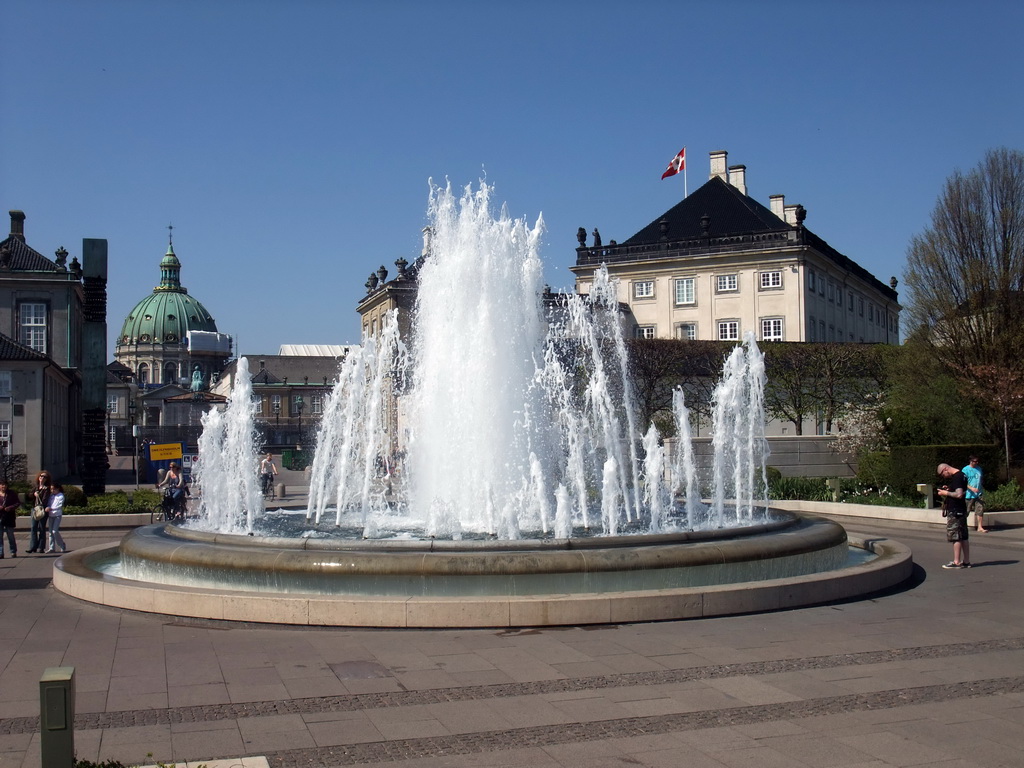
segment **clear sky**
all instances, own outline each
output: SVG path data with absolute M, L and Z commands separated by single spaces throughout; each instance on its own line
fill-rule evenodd
M 577 227 L 599 228 L 604 240 L 624 240 L 682 199 L 683 177 L 659 178 L 679 147 L 687 146 L 689 191 L 708 180 L 708 152 L 724 148 L 730 164 L 746 164 L 748 192 L 765 205 L 776 192 L 808 208 L 807 226 L 884 281 L 903 274 L 907 241 L 927 223 L 944 179 L 956 169 L 971 169 L 990 147 L 1024 148 L 1021 34 L 1024 3 L 987 1 L 717 2 L 335 0 L 1 0 L 0 10 L 0 207 L 25 210 L 27 242 L 48 257 L 61 245 L 80 257 L 83 236 L 108 239 L 110 346 L 130 308 L 156 285 L 171 222 L 184 285 L 213 313 L 220 330 L 236 336 L 241 354 L 275 353 L 281 343 L 357 343 L 357 305 L 369 272 L 419 254 L 430 178 L 460 187 L 485 177 L 514 217 L 547 223 L 542 254 L 547 279 L 554 288 L 571 288 Z

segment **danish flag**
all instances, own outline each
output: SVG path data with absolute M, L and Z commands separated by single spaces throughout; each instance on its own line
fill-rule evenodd
M 661 177 L 663 179 L 678 174 L 680 171 L 685 170 L 685 146 L 672 160 L 669 164 L 668 167 Z

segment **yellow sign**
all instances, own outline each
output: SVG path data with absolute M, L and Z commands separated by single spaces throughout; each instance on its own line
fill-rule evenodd
M 180 459 L 183 457 L 181 443 L 171 443 L 169 444 L 155 444 L 150 446 L 150 459 L 154 461 L 176 459 Z

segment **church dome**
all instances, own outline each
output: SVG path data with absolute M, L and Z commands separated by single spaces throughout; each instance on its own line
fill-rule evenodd
M 180 282 L 180 263 L 169 244 L 167 253 L 161 261 L 161 284 L 153 289 L 153 293 L 140 301 L 126 318 L 117 341 L 118 347 L 141 344 L 183 344 L 188 331 L 217 331 L 216 322 L 203 304 L 189 294 Z

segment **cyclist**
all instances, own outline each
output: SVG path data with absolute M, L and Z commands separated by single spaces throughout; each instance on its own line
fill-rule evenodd
M 278 473 L 271 453 L 266 453 L 260 464 L 260 473 L 262 492 L 264 497 L 274 498 L 273 480 Z
M 165 520 L 183 520 L 185 516 L 185 496 L 186 492 L 184 478 L 178 463 L 172 461 L 162 481 L 158 483 L 156 487 L 165 489 L 162 505 L 165 513 Z

